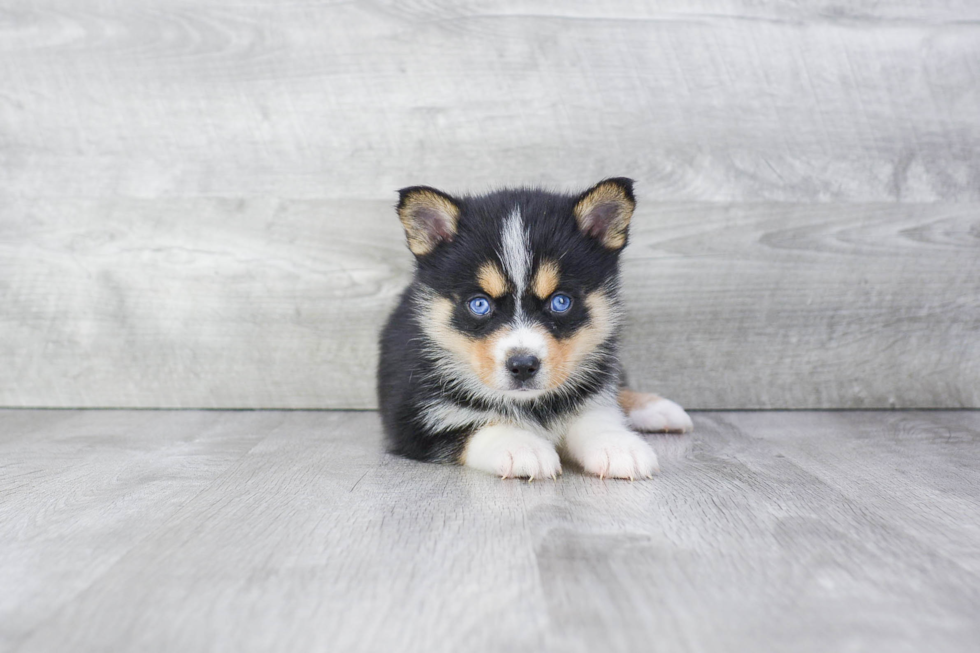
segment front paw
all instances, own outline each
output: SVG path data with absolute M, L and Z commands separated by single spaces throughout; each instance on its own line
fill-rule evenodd
M 466 466 L 492 473 L 504 478 L 527 478 L 531 479 L 547 477 L 556 478 L 561 472 L 560 460 L 554 446 L 549 442 L 530 432 L 505 425 L 495 425 L 482 428 L 473 435 L 467 445 L 464 455 L 464 462 Z
M 627 414 L 628 420 L 631 427 L 639 431 L 648 432 L 674 432 L 685 433 L 693 430 L 693 423 L 690 417 L 681 406 L 670 400 L 657 397 L 632 408 Z
M 649 478 L 660 471 L 656 455 L 649 445 L 632 432 L 619 430 L 599 433 L 587 438 L 582 438 L 570 453 L 587 472 L 603 478 L 607 477 L 628 479 Z

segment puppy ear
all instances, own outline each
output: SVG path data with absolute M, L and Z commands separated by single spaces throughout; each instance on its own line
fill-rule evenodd
M 410 250 L 417 256 L 427 255 L 441 243 L 452 241 L 456 233 L 460 209 L 455 199 L 439 190 L 424 186 L 415 186 L 399 190 L 400 199 L 397 208 L 399 218 L 405 230 Z
M 635 199 L 633 193 L 633 180 L 626 178 L 609 178 L 595 185 L 580 196 L 574 208 L 574 214 L 581 231 L 591 237 L 598 239 L 605 248 L 613 250 L 621 249 L 626 244 L 629 223 L 635 206 Z

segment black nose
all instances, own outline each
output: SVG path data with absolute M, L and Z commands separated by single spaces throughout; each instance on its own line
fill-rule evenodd
M 538 358 L 529 354 L 520 354 L 510 357 L 507 361 L 507 368 L 515 379 L 522 381 L 526 381 L 535 375 L 539 368 L 540 362 Z

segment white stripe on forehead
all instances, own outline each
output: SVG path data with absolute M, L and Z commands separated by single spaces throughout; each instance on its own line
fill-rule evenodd
M 528 235 L 524 228 L 519 208 L 515 208 L 505 221 L 501 241 L 501 249 L 498 253 L 501 258 L 507 274 L 515 286 L 515 296 L 519 297 L 523 295 L 527 286 L 531 263 L 531 253 Z

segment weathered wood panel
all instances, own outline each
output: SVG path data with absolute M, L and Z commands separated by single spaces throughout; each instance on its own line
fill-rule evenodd
M 0 609 L 0 646 L 13 652 L 88 651 L 436 651 L 768 651 L 973 652 L 980 637 L 980 547 L 975 516 L 980 508 L 980 413 L 696 413 L 694 436 L 654 436 L 664 473 L 649 482 L 601 481 L 570 469 L 556 482 L 506 481 L 467 469 L 414 463 L 381 454 L 379 421 L 374 413 L 223 413 L 88 412 L 44 433 L 3 446 L 0 571 L 6 582 Z M 11 412 L 0 412 L 0 433 L 9 431 Z
M 577 189 L 611 173 L 638 178 L 644 207 L 626 269 L 633 326 L 626 347 L 633 380 L 699 407 L 979 406 L 976 266 L 980 202 L 980 5 L 963 1 L 880 3 L 624 0 L 332 3 L 9 0 L 0 16 L 0 405 L 109 406 L 368 407 L 372 405 L 373 337 L 409 266 L 388 208 L 395 188 L 422 182 L 458 191 L 525 182 Z
M 245 200 L 82 200 L 6 201 L 0 224 L 0 361 L 0 405 L 211 407 L 374 407 L 375 337 L 382 320 L 408 278 L 412 260 L 389 202 Z M 980 209 L 978 205 L 835 204 L 793 205 L 657 204 L 641 199 L 624 265 L 629 322 L 624 350 L 632 384 L 658 390 L 693 408 L 980 407 Z
M 980 200 L 980 14 L 975 3 L 875 3 L 606 0 L 602 2 L 352 2 L 336 3 L 8 0 L 0 17 L 0 170 L 2 195 L 20 197 L 221 196 L 379 199 L 401 186 L 422 182 L 465 189 L 488 183 L 538 183 L 579 186 L 610 174 L 629 174 L 648 183 L 649 197 L 669 201 L 901 201 Z
M 812 205 L 738 205 L 732 206 L 664 205 L 648 207 L 635 223 L 635 237 L 626 264 L 626 295 L 631 314 L 625 355 L 632 379 L 641 386 L 662 389 L 692 406 L 750 408 L 975 407 L 980 405 L 980 206 Z

